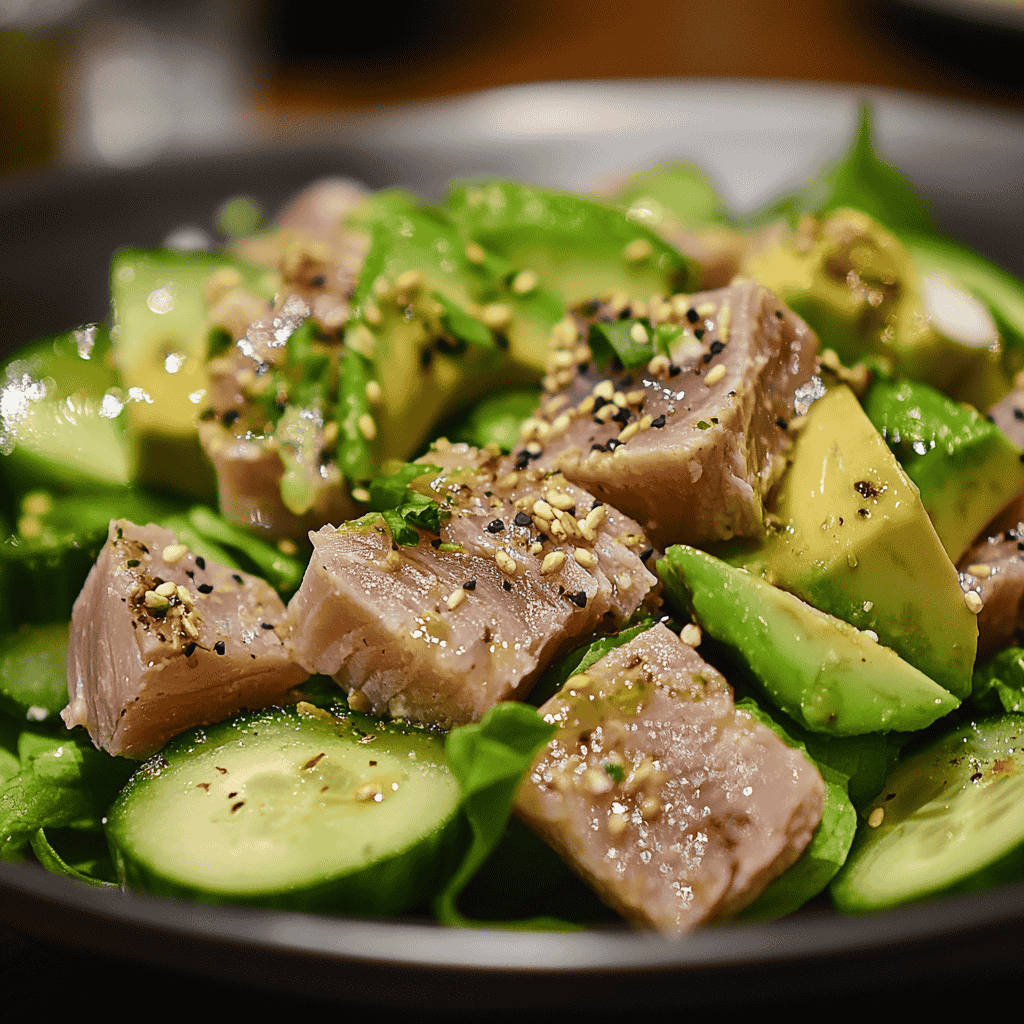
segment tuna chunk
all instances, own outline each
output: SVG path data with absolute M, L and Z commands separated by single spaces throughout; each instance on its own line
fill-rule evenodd
M 295 331 L 308 330 L 309 304 L 295 294 L 282 302 L 280 308 L 249 324 L 245 336 L 208 363 L 210 406 L 201 414 L 198 435 L 216 470 L 220 508 L 225 518 L 242 526 L 255 527 L 273 537 L 298 536 L 325 523 L 347 518 L 357 512 L 334 456 L 339 427 L 327 417 L 337 398 L 341 344 L 336 334 L 320 334 L 303 349 L 304 364 L 289 343 Z M 305 381 L 315 362 L 318 386 L 311 389 Z
M 982 605 L 977 617 L 979 634 L 977 660 L 982 661 L 1011 644 L 1024 645 L 1024 523 L 1017 518 L 1024 510 L 1019 503 L 1010 508 L 1014 516 L 1011 526 L 1005 513 L 996 518 L 985 535 L 971 546 L 958 563 L 961 585 L 967 594 L 972 592 L 978 595 Z
M 348 692 L 352 706 L 446 727 L 477 720 L 498 701 L 525 696 L 549 662 L 597 629 L 618 629 L 646 597 L 655 580 L 639 556 L 646 544 L 636 524 L 556 474 L 533 469 L 514 470 L 512 459 L 442 441 L 424 460 L 443 471 L 421 479 L 452 514 L 437 536 L 421 530 L 416 545 L 398 546 L 383 518 L 375 513 L 336 529 L 328 527 L 310 535 L 315 549 L 301 586 L 290 603 L 288 645 L 295 660 L 310 671 L 332 675 Z
M 1024 390 L 1016 389 L 990 408 L 989 418 L 1017 447 L 1024 448 Z
M 568 478 L 637 520 L 658 548 L 681 541 L 697 546 L 733 537 L 763 534 L 765 497 L 784 471 L 796 393 L 815 373 L 817 340 L 810 328 L 764 287 L 738 278 L 729 288 L 631 306 L 614 300 L 600 304 L 590 318 L 578 320 L 576 331 L 566 322 L 558 326 L 545 387 L 550 394 L 537 416 L 524 425 L 524 441 L 544 447 L 538 465 L 561 469 Z M 618 370 L 594 365 L 587 344 L 592 322 L 647 317 L 652 328 L 636 322 L 633 338 L 639 348 L 651 344 L 650 357 L 639 369 Z M 670 355 L 658 354 L 650 335 L 660 324 L 682 330 L 668 343 Z
M 677 935 L 711 919 L 735 915 L 801 856 L 821 818 L 825 786 L 816 769 L 772 732 L 735 706 L 727 681 L 668 629 L 659 624 L 606 655 L 540 708 L 545 719 L 558 724 L 558 732 L 534 763 L 517 792 L 515 810 L 616 910 L 635 925 Z
M 152 525 L 139 527 L 123 519 L 110 523 L 108 538 L 73 608 L 68 667 L 70 703 L 62 715 L 67 726 L 85 725 L 95 745 L 117 755 L 141 759 L 161 748 L 173 736 L 193 726 L 215 723 L 242 709 L 263 707 L 281 700 L 309 675 L 290 660 L 274 628 L 283 622 L 286 610 L 276 592 L 260 579 L 200 558 L 179 543 L 171 531 Z

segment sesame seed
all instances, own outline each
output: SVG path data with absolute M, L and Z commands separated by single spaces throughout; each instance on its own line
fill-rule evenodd
M 568 594 L 566 595 L 572 603 L 581 608 L 586 607 L 587 599 L 585 591 L 582 590 L 574 594 Z
M 546 501 L 539 499 L 534 502 L 532 509 L 533 516 L 544 519 L 549 521 L 555 518 L 554 508 Z
M 726 366 L 721 363 L 710 369 L 705 378 L 705 384 L 710 387 L 722 380 L 726 374 Z
M 876 807 L 871 812 L 867 820 L 870 828 L 877 828 L 882 824 L 884 817 L 884 807 Z
M 660 352 L 652 358 L 648 365 L 648 372 L 653 376 L 660 376 L 668 372 L 670 362 L 667 356 Z
M 365 390 L 366 398 L 373 406 L 380 402 L 383 393 L 380 383 L 375 380 L 371 380 L 366 383 Z
M 987 578 L 991 573 L 991 565 L 980 563 L 976 563 L 967 566 L 966 572 L 978 578 Z
M 182 586 L 177 586 L 175 592 L 179 601 L 186 610 L 189 611 L 195 606 L 191 596 L 186 588 Z
M 602 398 L 609 402 L 612 398 L 615 390 L 614 385 L 611 380 L 606 379 L 599 382 L 593 389 L 592 394 L 597 398 Z
M 548 363 L 549 367 L 556 370 L 570 367 L 575 365 L 576 361 L 573 352 L 565 349 L 557 349 L 550 354 L 548 358 Z
M 205 571 L 206 567 L 206 560 L 201 556 L 196 556 L 195 563 L 198 569 Z
M 199 636 L 199 631 L 189 616 L 182 618 L 182 627 L 185 633 L 189 636 L 191 640 L 196 640 Z
M 169 565 L 175 564 L 183 558 L 188 552 L 188 546 L 180 543 L 166 546 L 162 552 L 162 558 L 165 563 Z
M 372 303 L 366 303 L 363 309 L 363 317 L 367 323 L 373 326 L 379 325 L 382 321 L 383 317 L 378 307 Z
M 650 241 L 644 238 L 638 238 L 628 243 L 623 250 L 623 256 L 627 262 L 633 263 L 637 263 L 647 259 L 652 253 L 653 249 Z
M 983 608 L 983 601 L 980 595 L 974 591 L 966 591 L 964 597 L 965 603 L 969 611 L 975 614 L 979 614 Z
M 199 592 L 205 595 L 212 593 L 213 589 L 214 589 L 212 585 L 208 584 L 201 584 L 196 588 Z
M 599 561 L 592 551 L 586 548 L 576 547 L 573 552 L 574 558 L 578 564 L 587 569 L 594 568 Z
M 453 611 L 459 607 L 467 598 L 467 594 L 464 588 L 458 588 L 447 598 L 447 607 L 449 611 Z
M 513 280 L 511 287 L 516 294 L 524 295 L 530 292 L 536 288 L 538 284 L 538 280 L 536 274 L 528 270 L 520 272 Z
M 218 640 L 214 645 L 214 650 L 217 655 L 222 656 L 226 653 L 226 646 L 224 640 Z
M 689 646 L 695 648 L 700 645 L 702 638 L 702 634 L 699 626 L 694 623 L 690 623 L 682 628 L 680 635 L 680 639 Z
M 172 596 L 176 596 L 177 587 L 175 583 L 169 581 L 161 584 L 155 588 L 155 593 L 161 597 L 168 598 Z
M 532 519 L 530 515 L 522 511 L 516 513 L 513 521 L 516 526 L 521 527 L 528 527 L 532 525 Z
M 488 533 L 495 534 L 502 532 L 505 528 L 504 522 L 500 519 L 494 519 L 487 524 L 486 529 Z
M 586 790 L 592 794 L 597 795 L 609 792 L 613 787 L 614 783 L 608 774 L 596 768 L 589 768 L 583 776 L 583 785 Z
M 495 561 L 499 568 L 507 574 L 512 575 L 516 573 L 519 567 L 517 562 L 503 549 L 499 549 L 495 554 Z
M 144 605 L 152 611 L 165 612 L 169 607 L 169 601 L 165 596 L 157 594 L 154 590 L 149 590 L 144 593 L 143 601 Z
M 361 487 L 357 487 L 352 490 L 351 495 L 357 502 L 368 503 L 370 499 L 370 492 L 365 488 Z
M 477 581 L 475 578 L 466 581 L 462 586 L 462 589 L 466 591 L 474 591 L 477 585 Z
M 642 323 L 636 322 L 630 330 L 630 336 L 632 340 L 638 344 L 648 344 L 650 340 L 648 333 Z
M 566 560 L 565 552 L 559 550 L 548 552 L 543 561 L 540 569 L 541 575 L 548 575 L 558 571 L 562 568 Z
M 641 430 L 639 423 L 633 423 L 623 428 L 619 435 L 619 439 L 620 443 L 624 444 L 634 437 Z
M 481 319 L 485 325 L 493 330 L 497 330 L 508 326 L 512 318 L 512 312 L 508 305 L 497 303 L 486 305 L 481 313 Z
M 560 510 L 566 511 L 574 507 L 576 503 L 576 499 L 564 491 L 548 490 L 545 494 L 545 498 L 551 506 Z
M 387 278 L 383 276 L 378 276 L 373 283 L 373 293 L 379 298 L 383 298 L 389 295 L 391 291 L 391 286 Z
M 394 286 L 396 291 L 401 292 L 410 292 L 418 289 L 422 284 L 422 275 L 420 271 L 415 269 L 410 269 L 400 274 L 395 280 Z
M 474 242 L 469 242 L 465 247 L 465 255 L 468 261 L 474 264 L 484 263 L 486 256 L 484 249 L 478 244 Z
M 646 397 L 646 391 L 641 388 L 630 391 L 625 394 L 626 404 L 631 405 L 638 405 L 644 401 Z
M 358 424 L 358 428 L 360 432 L 366 440 L 371 441 L 375 439 L 377 431 L 376 422 L 370 414 L 365 413 L 359 417 Z

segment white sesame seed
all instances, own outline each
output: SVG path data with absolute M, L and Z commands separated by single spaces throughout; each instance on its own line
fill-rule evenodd
M 587 569 L 593 568 L 597 565 L 598 560 L 594 553 L 587 548 L 577 547 L 573 551 L 574 558 L 578 564 Z
M 369 325 L 376 326 L 382 322 L 383 317 L 378 307 L 374 304 L 370 303 L 365 303 L 363 310 L 363 317 Z
M 636 322 L 630 330 L 630 336 L 635 343 L 639 344 L 648 344 L 650 340 L 648 333 L 642 323 Z
M 176 595 L 177 585 L 171 581 L 167 581 L 156 587 L 154 592 L 161 597 L 166 598 Z
M 991 565 L 980 563 L 976 563 L 967 566 L 966 572 L 978 578 L 987 578 L 991 573 Z
M 179 543 L 177 544 L 167 545 L 162 552 L 162 558 L 165 563 L 169 565 L 177 564 L 188 552 L 188 546 L 184 544 Z
M 595 418 L 602 423 L 607 423 L 613 416 L 617 414 L 619 410 L 617 406 L 611 402 L 601 407 L 595 414 Z
M 661 376 L 668 373 L 671 364 L 669 358 L 661 352 L 652 358 L 648 365 L 648 372 L 653 376 Z
M 370 501 L 370 492 L 365 488 L 361 487 L 357 487 L 352 490 L 351 495 L 353 499 L 359 502 L 366 503 Z
M 566 556 L 564 552 L 560 550 L 556 550 L 548 553 L 543 560 L 540 571 L 542 575 L 548 575 L 558 571 L 562 568 L 566 560 Z
M 977 592 L 973 591 L 967 591 L 964 596 L 966 607 L 974 614 L 979 614 L 983 608 L 983 600 Z
M 641 429 L 638 422 L 635 422 L 626 426 L 621 430 L 618 438 L 620 442 L 624 444 L 634 437 Z
M 377 432 L 376 424 L 373 418 L 370 414 L 366 413 L 359 417 L 358 424 L 358 428 L 360 432 L 366 440 L 371 441 L 375 439 Z
M 596 768 L 590 768 L 585 773 L 583 779 L 583 787 L 592 794 L 597 795 L 609 792 L 613 787 L 614 783 L 607 773 Z
M 495 561 L 499 568 L 505 573 L 509 575 L 514 575 L 518 570 L 518 564 L 507 552 L 502 549 L 498 549 L 495 554 Z
M 481 319 L 487 327 L 497 330 L 505 327 L 510 323 L 512 316 L 512 312 L 509 306 L 498 303 L 494 303 L 485 306 L 481 313 Z
M 576 499 L 564 491 L 549 490 L 545 492 L 545 499 L 552 507 L 562 510 L 567 510 L 573 507 L 576 503 Z
M 694 623 L 690 623 L 682 628 L 680 635 L 680 639 L 689 646 L 695 648 L 700 645 L 702 638 L 702 634 L 699 626 Z
M 458 588 L 447 598 L 447 607 L 450 612 L 456 609 L 467 599 L 467 592 L 462 588 Z
M 721 363 L 710 369 L 705 378 L 705 384 L 710 387 L 722 380 L 726 374 L 726 366 Z
M 420 271 L 415 269 L 411 269 L 402 273 L 395 279 L 394 286 L 396 291 L 401 292 L 410 292 L 419 288 L 422 283 L 422 275 Z
M 166 597 L 159 595 L 153 590 L 145 591 L 143 602 L 147 608 L 157 611 L 166 611 L 169 607 L 169 602 Z
M 194 603 L 190 594 L 186 588 L 180 585 L 176 587 L 176 595 L 186 611 L 190 611 L 194 607 Z
M 615 389 L 612 381 L 606 379 L 598 383 L 593 389 L 593 395 L 610 401 L 614 393 Z
M 641 262 L 649 257 L 653 250 L 650 241 L 644 238 L 638 238 L 628 243 L 624 248 L 623 255 L 626 260 L 631 263 Z
M 383 393 L 380 383 L 375 380 L 371 380 L 366 383 L 365 390 L 367 400 L 373 405 L 379 404 Z
M 871 812 L 867 820 L 870 828 L 877 828 L 882 824 L 884 817 L 884 807 L 876 807 Z
M 468 261 L 475 264 L 484 263 L 486 256 L 484 249 L 478 244 L 474 242 L 469 242 L 465 247 L 465 254 Z
M 528 270 L 519 273 L 514 279 L 511 286 L 513 291 L 517 294 L 524 295 L 532 291 L 537 287 L 538 281 L 536 274 Z

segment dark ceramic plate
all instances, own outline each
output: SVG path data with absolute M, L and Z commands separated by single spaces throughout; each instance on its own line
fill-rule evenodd
M 28 866 L 0 865 L 0 917 L 25 963 L 34 966 L 52 955 L 119 972 L 130 968 L 135 982 L 195 988 L 203 978 L 238 992 L 274 991 L 281 997 L 394 1007 L 503 1008 L 593 1012 L 789 1001 L 795 996 L 875 995 L 906 1000 L 935 990 L 954 997 L 959 985 L 1024 978 L 1024 885 L 971 894 L 856 918 L 839 918 L 821 901 L 788 919 L 761 926 L 715 926 L 675 942 L 613 928 L 570 934 L 446 930 L 418 922 L 360 921 L 182 904 L 78 886 Z M 653 82 L 521 87 L 403 110 L 381 117 L 297 129 L 297 144 L 125 170 L 70 171 L 1 185 L 0 310 L 5 348 L 107 315 L 106 271 L 110 253 L 120 244 L 152 245 L 183 224 L 208 227 L 221 200 L 245 192 L 272 210 L 301 184 L 326 173 L 361 178 L 374 187 L 402 183 L 434 196 L 453 175 L 493 171 L 564 187 L 596 187 L 661 158 L 689 158 L 707 165 L 733 208 L 750 209 L 781 188 L 794 184 L 843 147 L 853 128 L 858 95 L 840 90 L 734 84 Z M 942 226 L 1024 276 L 1023 121 L 1017 116 L 874 92 L 881 147 L 926 193 Z

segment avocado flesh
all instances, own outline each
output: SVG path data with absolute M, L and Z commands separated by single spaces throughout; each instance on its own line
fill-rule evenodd
M 805 216 L 795 233 L 776 226 L 759 245 L 753 246 L 741 269 L 773 290 L 818 333 L 824 347 L 833 348 L 848 366 L 873 353 L 889 358 L 900 375 L 927 383 L 951 396 L 986 409 L 1010 390 L 1010 381 L 1002 369 L 998 351 L 943 335 L 929 320 L 924 303 L 922 273 L 912 253 L 898 238 L 860 210 L 841 209 L 819 222 Z
M 475 399 L 497 387 L 537 382 L 547 350 L 547 337 L 563 310 L 557 303 L 545 319 L 544 306 L 509 307 L 510 322 L 492 330 L 481 317 L 497 287 L 487 267 L 471 263 L 465 255 L 465 242 L 443 214 L 402 201 L 402 194 L 383 193 L 370 200 L 360 217 L 372 227 L 373 239 L 353 302 L 361 320 L 346 333 L 346 344 L 365 355 L 377 369 L 382 397 L 373 412 L 377 429 L 372 444 L 374 465 L 379 468 L 387 459 L 405 459 L 420 449 L 438 420 L 469 406 Z M 413 275 L 414 284 L 403 286 L 403 275 Z M 501 349 L 500 336 L 509 342 L 507 353 Z
M 809 605 L 751 573 L 733 567 L 700 550 L 678 544 L 668 549 L 657 570 L 674 605 L 688 609 L 704 631 L 737 653 L 774 703 L 808 730 L 840 736 L 922 729 L 959 706 L 959 700 L 890 650 L 852 626 Z
M 994 424 L 982 418 L 975 410 L 956 404 L 928 386 L 913 382 L 876 382 L 865 398 L 864 410 L 919 489 L 924 506 L 951 561 L 956 563 L 990 520 L 1015 496 L 1024 492 L 1024 468 L 1021 451 Z
M 87 488 L 125 485 L 129 479 L 128 453 L 121 410 L 120 378 L 109 362 L 109 339 L 105 328 L 86 327 L 32 345 L 7 363 L 0 384 L 4 417 L 0 429 L 0 449 L 6 456 L 1 463 L 3 476 L 12 490 L 23 492 L 34 487 Z
M 130 396 L 132 387 L 142 391 L 124 407 L 128 427 L 130 478 L 141 483 L 209 499 L 215 492 L 213 469 L 203 453 L 195 424 L 209 385 L 205 367 L 210 324 L 204 290 L 210 276 L 221 269 L 237 270 L 244 288 L 270 299 L 272 288 L 266 272 L 221 254 L 184 253 L 172 250 L 125 250 L 116 253 L 112 263 L 111 284 L 115 327 L 112 333 L 114 357 Z
M 759 546 L 731 554 L 728 561 L 747 568 L 861 630 L 874 630 L 881 643 L 959 698 L 969 695 L 978 634 L 977 620 L 967 608 L 956 571 L 930 521 L 918 493 L 848 387 L 836 387 L 812 405 L 792 451 L 790 468 L 780 487 L 775 512 L 783 527 L 769 534 Z
M 504 181 L 456 184 L 446 197 L 444 207 L 457 225 L 467 235 L 520 271 L 532 273 L 539 284 L 569 305 L 618 291 L 642 298 L 683 290 L 694 276 L 687 260 L 646 226 L 628 220 L 623 212 L 586 198 Z

